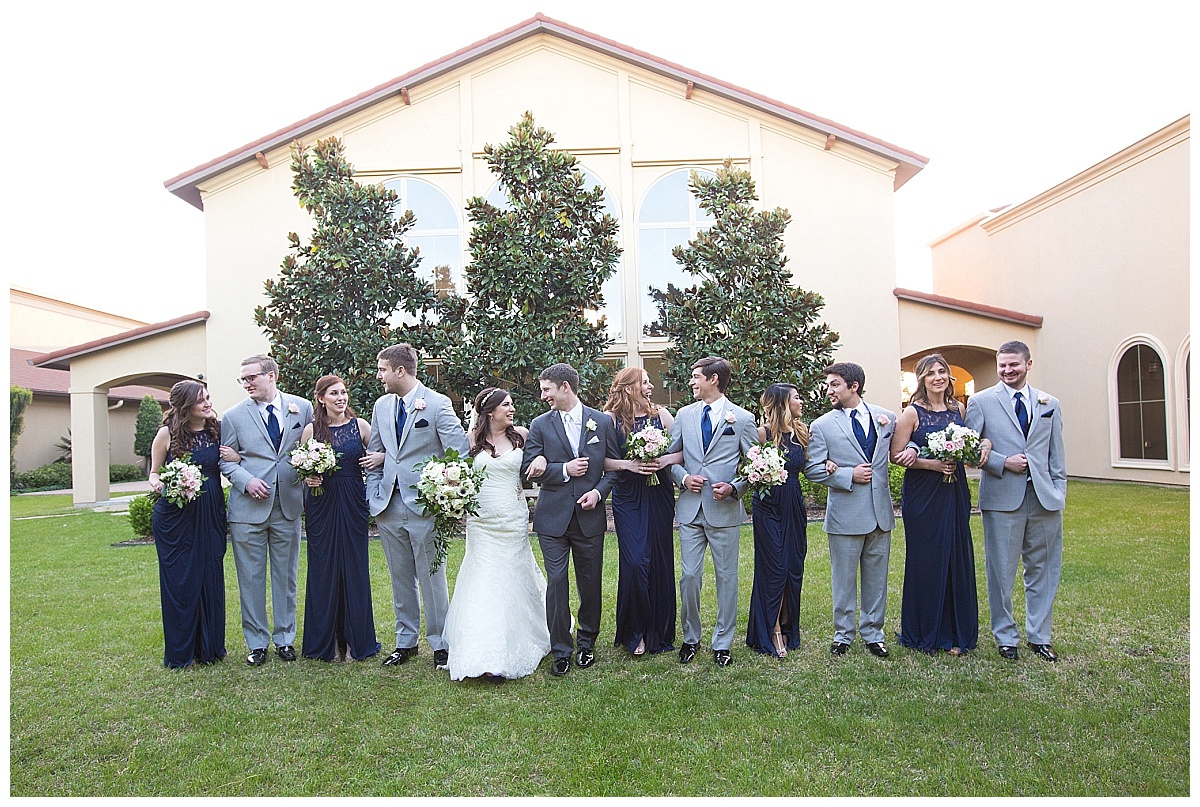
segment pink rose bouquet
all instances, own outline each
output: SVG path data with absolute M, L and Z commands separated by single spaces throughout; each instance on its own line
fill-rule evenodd
M 671 436 L 658 427 L 648 426 L 630 435 L 626 441 L 625 452 L 626 459 L 648 462 L 656 459 L 666 454 L 671 442 Z M 646 478 L 646 485 L 659 485 L 659 480 L 656 472 Z

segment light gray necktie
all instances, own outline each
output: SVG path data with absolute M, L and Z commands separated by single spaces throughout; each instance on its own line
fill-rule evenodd
M 579 456 L 579 426 L 574 421 L 573 414 L 564 414 L 563 418 L 564 428 L 573 452 L 577 456 Z

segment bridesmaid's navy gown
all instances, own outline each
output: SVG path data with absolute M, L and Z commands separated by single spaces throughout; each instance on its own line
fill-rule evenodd
M 211 663 L 225 656 L 225 607 L 224 556 L 226 552 L 226 512 L 219 467 L 219 444 L 203 432 L 195 433 L 190 462 L 200 467 L 205 478 L 200 497 L 181 508 L 163 498 L 156 501 L 152 513 L 152 531 L 159 562 L 160 590 L 165 649 L 164 666 L 173 668 L 184 667 L 194 662 Z
M 970 527 L 970 495 L 964 466 L 959 463 L 952 483 L 946 483 L 941 472 L 911 468 L 906 470 L 902 490 L 902 509 L 906 549 L 899 641 L 903 646 L 931 653 L 956 647 L 965 651 L 976 647 L 978 636 L 978 606 L 973 548 Z M 918 425 L 911 439 L 921 447 L 926 446 L 928 434 L 945 429 L 950 423 L 962 424 L 962 417 L 955 411 L 930 411 L 912 403 L 918 414 Z
M 619 549 L 619 573 L 617 593 L 615 647 L 624 645 L 632 654 L 644 638 L 647 653 L 660 653 L 674 650 L 677 609 L 675 586 L 673 531 L 674 513 L 674 488 L 668 470 L 658 471 L 659 485 L 647 485 L 648 476 L 622 471 L 612 493 L 612 508 Z M 634 432 L 650 425 L 663 429 L 660 417 L 636 417 Z M 619 430 L 622 451 L 627 436 Z
M 771 637 L 777 618 L 788 649 L 799 648 L 799 615 L 805 558 L 807 553 L 807 517 L 802 489 L 800 484 L 806 459 L 804 448 L 786 437 L 779 446 L 786 454 L 787 481 L 772 488 L 769 496 L 762 498 L 755 496 L 752 505 L 752 516 L 754 543 L 754 572 L 747 627 L 746 645 L 760 653 L 778 655 Z
M 304 657 L 332 661 L 340 647 L 348 645 L 353 659 L 372 657 L 382 648 L 376 637 L 370 589 L 369 562 L 368 508 L 363 472 L 358 462 L 365 454 L 357 419 L 351 419 L 347 424 L 330 427 L 332 447 L 340 454 L 339 468 L 323 477 L 322 494 L 315 497 L 310 489 L 306 491 L 305 526 L 308 559 L 302 651 Z

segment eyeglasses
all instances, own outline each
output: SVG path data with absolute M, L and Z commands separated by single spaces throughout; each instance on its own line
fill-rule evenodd
M 257 378 L 267 374 L 265 371 L 237 378 L 237 382 L 243 386 L 245 386 L 253 382 Z

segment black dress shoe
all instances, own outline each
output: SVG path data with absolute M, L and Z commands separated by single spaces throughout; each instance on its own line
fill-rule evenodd
M 294 647 L 290 645 L 286 645 L 284 646 L 276 646 L 276 653 L 279 658 L 284 661 L 295 661 L 297 657 Z
M 505 676 L 489 673 L 484 673 L 482 677 L 486 683 L 501 684 L 506 680 Z
M 266 663 L 267 653 L 266 648 L 258 648 L 253 650 L 247 655 L 246 660 L 247 664 L 254 666 L 260 666 Z
M 1029 648 L 1039 657 L 1048 662 L 1056 662 L 1058 658 L 1055 652 L 1050 644 L 1044 644 L 1028 643 Z
M 1003 658 L 1010 660 L 1016 660 L 1018 657 L 1017 648 L 1014 646 L 1008 646 L 1002 645 L 998 647 L 999 655 Z
M 714 650 L 714 661 L 718 666 L 725 667 L 729 666 L 732 662 L 731 654 L 730 650 Z
M 847 643 L 838 642 L 834 641 L 830 647 L 830 653 L 834 656 L 840 656 L 845 655 L 849 651 L 850 645 Z
M 564 676 L 569 672 L 570 666 L 570 660 L 569 656 L 562 656 L 554 659 L 552 666 L 550 671 L 552 675 L 559 676 Z
M 439 650 L 435 650 L 433 656 L 435 670 L 448 670 L 448 651 L 444 649 Z
M 580 648 L 577 653 L 576 660 L 576 665 L 580 668 L 587 668 L 591 666 L 595 663 L 595 658 L 593 650 L 590 648 Z
M 866 647 L 871 654 L 881 658 L 885 658 L 889 656 L 889 651 L 884 642 L 880 641 L 881 642 L 870 642 L 866 643 Z
M 397 666 L 405 663 L 413 656 L 417 655 L 418 651 L 416 647 L 402 648 L 398 648 L 382 661 L 382 666 Z
M 679 662 L 682 664 L 687 664 L 693 661 L 698 649 L 698 644 L 686 643 L 683 643 L 679 652 Z

